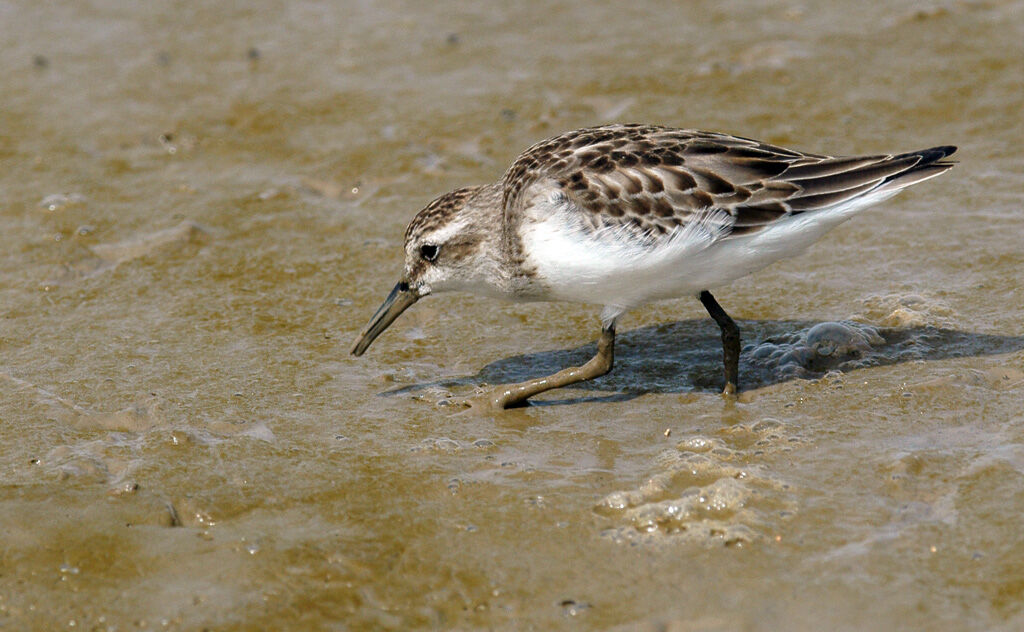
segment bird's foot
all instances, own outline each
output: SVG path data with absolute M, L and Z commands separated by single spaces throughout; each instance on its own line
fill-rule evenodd
M 470 409 L 480 412 L 492 412 L 527 405 L 526 398 L 516 396 L 515 391 L 507 385 L 493 388 L 477 386 L 473 395 L 462 397 L 449 397 L 438 404 L 457 408 Z

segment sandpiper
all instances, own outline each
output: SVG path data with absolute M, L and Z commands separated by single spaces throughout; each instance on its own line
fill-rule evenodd
M 456 189 L 432 201 L 412 219 L 405 233 L 405 264 L 401 278 L 356 340 L 351 352 L 358 357 L 409 306 L 431 293 L 465 291 L 519 301 L 568 301 L 600 305 L 602 329 L 596 355 L 584 365 L 518 384 L 498 387 L 485 400 L 499 408 L 524 404 L 530 396 L 607 374 L 612 368 L 616 319 L 628 310 L 650 302 L 692 295 L 698 298 L 721 329 L 726 394 L 737 392 L 740 331 L 709 291 L 802 251 L 830 230 L 863 209 L 917 183 L 945 172 L 955 163 L 943 160 L 957 149 L 951 145 L 898 154 L 837 157 L 806 153 L 727 134 L 634 124 L 578 129 L 538 143 L 521 154 L 497 183 Z

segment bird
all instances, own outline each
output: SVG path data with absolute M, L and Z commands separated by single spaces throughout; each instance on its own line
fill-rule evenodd
M 375 339 L 410 306 L 428 295 L 461 291 L 516 301 L 566 301 L 600 306 L 601 331 L 595 356 L 583 365 L 517 384 L 501 385 L 479 400 L 497 409 L 526 405 L 532 396 L 606 374 L 613 369 L 616 321 L 627 311 L 655 301 L 696 296 L 721 330 L 725 396 L 736 396 L 739 384 L 740 330 L 710 292 L 779 260 L 799 254 L 830 230 L 860 212 L 910 186 L 942 174 L 957 163 L 945 159 L 956 151 L 955 146 L 939 146 L 907 153 L 842 156 L 808 153 L 730 134 L 639 124 L 613 124 L 574 130 L 536 143 L 516 158 L 498 182 L 460 188 L 435 198 L 414 216 L 404 233 L 404 265 L 401 277 L 355 341 L 350 352 L 360 357 Z

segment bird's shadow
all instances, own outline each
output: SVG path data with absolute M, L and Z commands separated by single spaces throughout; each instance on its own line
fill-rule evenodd
M 815 379 L 834 371 L 845 373 L 868 367 L 892 365 L 907 362 L 1010 353 L 1024 349 L 1024 336 L 991 335 L 930 326 L 876 327 L 852 321 L 750 320 L 738 321 L 743 343 L 739 369 L 741 392 L 797 379 Z M 701 319 L 657 324 L 619 333 L 616 338 L 614 370 L 605 376 L 565 387 L 590 391 L 607 391 L 607 395 L 535 401 L 533 405 L 623 401 L 648 393 L 719 392 L 723 383 L 722 349 L 719 329 L 711 320 Z M 554 373 L 566 367 L 582 365 L 596 353 L 596 342 L 571 349 L 544 351 L 512 356 L 487 364 L 475 375 L 412 384 L 380 394 L 392 396 L 433 388 L 450 389 L 468 385 L 515 383 Z

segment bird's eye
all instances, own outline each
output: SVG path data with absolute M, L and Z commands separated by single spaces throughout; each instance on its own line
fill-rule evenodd
M 421 256 L 427 261 L 432 262 L 437 258 L 439 251 L 439 246 L 430 244 L 426 244 L 421 246 L 420 251 Z

